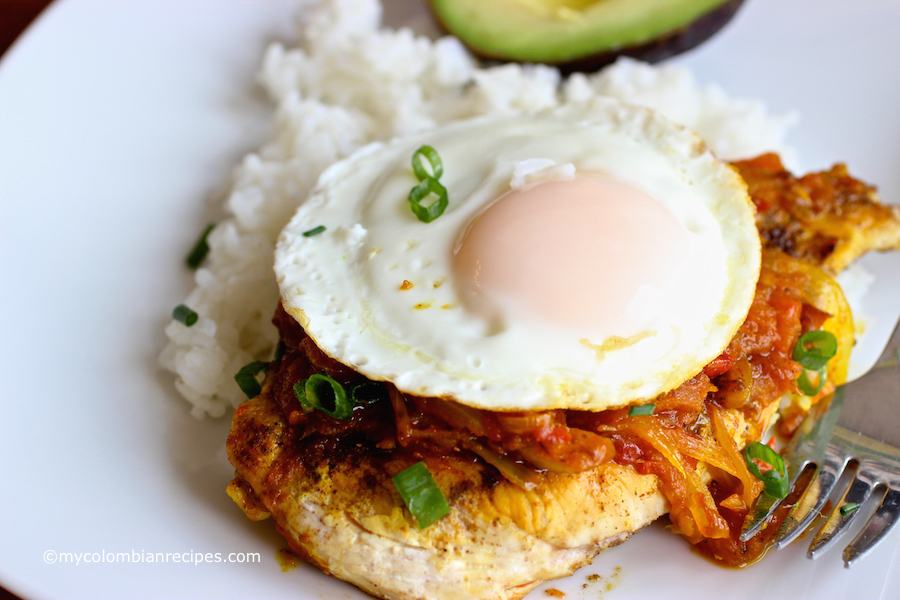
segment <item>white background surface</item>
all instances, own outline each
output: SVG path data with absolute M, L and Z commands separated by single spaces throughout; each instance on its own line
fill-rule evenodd
M 249 522 L 223 492 L 233 473 L 223 450 L 228 420 L 196 422 L 156 362 L 169 312 L 191 288 L 191 276 L 181 262 L 204 224 L 215 215 L 209 202 L 224 185 L 234 162 L 265 140 L 269 107 L 254 84 L 254 72 L 267 42 L 290 39 L 295 0 L 60 0 L 17 42 L 0 63 L 0 583 L 28 599 L 85 598 L 291 598 L 296 599 L 365 598 L 361 592 L 304 564 L 284 574 L 274 556 L 283 543 L 270 522 Z M 775 112 L 797 110 L 802 118 L 790 137 L 806 170 L 845 160 L 855 175 L 877 184 L 887 201 L 900 199 L 900 2 L 892 0 L 749 0 L 733 22 L 710 43 L 676 61 L 691 66 L 701 81 L 717 83 L 734 95 L 764 99 Z M 742 572 L 720 569 L 691 553 L 684 542 L 655 525 L 620 547 L 601 553 L 592 566 L 548 586 L 566 591 L 568 599 L 703 598 L 900 598 L 900 528 L 853 571 L 840 568 L 839 549 L 814 562 L 806 560 L 799 543 Z M 260 552 L 261 564 L 45 564 L 47 552 Z M 872 362 L 900 308 L 900 258 L 886 255 L 865 259 L 880 278 L 864 309 L 879 318 L 859 347 L 857 363 Z M 395 1 L 401 13 L 413 2 Z M 593 572 L 604 579 L 587 582 Z

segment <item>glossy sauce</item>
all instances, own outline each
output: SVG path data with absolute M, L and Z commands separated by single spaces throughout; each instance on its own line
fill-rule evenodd
M 767 521 L 760 532 L 746 542 L 739 541 L 739 536 L 746 515 L 744 511 L 736 512 L 725 509 L 721 511 L 724 518 L 728 521 L 732 534 L 730 538 L 720 539 L 708 539 L 693 545 L 694 551 L 718 565 L 729 568 L 745 568 L 762 559 L 771 550 L 775 536 L 790 510 L 795 505 L 810 479 L 811 471 L 805 471 L 801 476 L 791 493 L 783 501 Z M 725 498 L 729 491 L 714 483 L 710 488 L 717 501 Z

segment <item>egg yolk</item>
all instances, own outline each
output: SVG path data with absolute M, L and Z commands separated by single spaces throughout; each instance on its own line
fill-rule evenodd
M 640 189 L 611 177 L 600 175 L 579 175 L 571 179 L 546 181 L 515 189 L 499 197 L 469 223 L 454 252 L 453 270 L 464 306 L 490 323 L 494 332 L 500 331 L 508 318 L 540 319 L 591 334 L 631 336 L 646 330 L 649 319 L 665 306 L 668 295 L 684 296 L 676 273 L 683 267 L 689 248 L 689 232 L 666 206 Z

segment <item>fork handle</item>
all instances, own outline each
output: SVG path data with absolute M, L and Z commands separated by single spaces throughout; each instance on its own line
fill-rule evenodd
M 895 328 L 884 351 L 873 368 L 860 378 L 841 387 L 836 393 L 845 396 L 844 406 L 839 415 L 838 424 L 851 431 L 863 432 L 885 443 L 900 447 L 900 414 L 897 410 L 900 404 L 900 329 L 900 323 Z
M 900 364 L 900 322 L 899 320 L 884 350 L 874 365 L 873 369 L 889 365 L 894 366 Z

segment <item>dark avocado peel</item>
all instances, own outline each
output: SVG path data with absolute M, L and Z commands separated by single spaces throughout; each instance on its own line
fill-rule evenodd
M 428 0 L 436 18 L 448 32 L 458 37 L 474 53 L 482 58 L 503 61 L 545 63 L 559 67 L 563 72 L 592 71 L 611 63 L 623 55 L 653 63 L 696 47 L 720 30 L 735 14 L 744 0 Z

